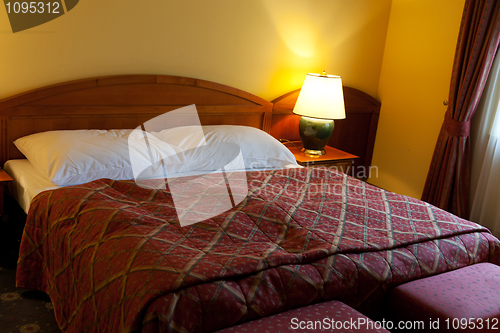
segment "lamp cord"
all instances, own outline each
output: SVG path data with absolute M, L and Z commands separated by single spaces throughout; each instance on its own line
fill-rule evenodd
M 290 143 L 294 146 L 300 151 L 303 148 L 298 146 L 294 143 L 294 142 L 287 139 L 278 139 L 281 143 L 285 144 L 286 143 Z

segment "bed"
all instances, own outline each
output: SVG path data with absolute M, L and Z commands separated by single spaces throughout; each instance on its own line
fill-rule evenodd
M 487 229 L 418 200 L 386 191 L 331 169 L 293 167 L 285 152 L 271 140 L 256 149 L 261 153 L 272 148 L 268 156 L 282 156 L 277 163 L 260 168 L 230 169 L 211 173 L 201 180 L 196 174 L 178 178 L 190 180 L 182 192 L 192 198 L 189 186 L 202 182 L 219 182 L 233 200 L 231 209 L 183 227 L 174 203 L 174 186 L 169 182 L 144 187 L 135 180 L 99 178 L 71 186 L 45 183 L 30 191 L 18 190 L 18 200 L 28 211 L 17 270 L 17 284 L 21 287 L 42 290 L 51 296 L 59 326 L 66 332 L 210 332 L 261 317 L 327 300 L 337 299 L 366 313 L 376 312 L 389 288 L 402 283 L 481 262 L 500 264 L 500 243 Z M 196 104 L 201 126 L 228 129 L 252 143 L 286 133 L 285 111 L 273 103 L 238 89 L 197 79 L 155 75 L 129 75 L 87 79 L 39 89 L 0 101 L 1 163 L 25 157 L 13 142 L 29 135 L 57 130 L 101 130 L 115 137 L 138 128 L 148 120 L 190 104 Z M 40 170 L 43 180 L 45 171 L 22 160 L 30 174 Z M 176 126 L 192 125 L 179 118 L 172 118 Z M 71 140 L 72 135 L 55 138 L 55 142 Z M 373 98 L 368 98 L 370 110 L 374 110 Z M 10 172 L 22 170 L 18 163 Z M 213 208 L 209 201 L 202 208 Z M 357 90 L 356 96 L 367 97 Z M 52 177 L 57 184 L 62 178 Z

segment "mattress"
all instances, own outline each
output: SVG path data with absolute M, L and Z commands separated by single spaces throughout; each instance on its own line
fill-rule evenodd
M 38 172 L 30 162 L 26 159 L 16 159 L 7 161 L 4 166 L 4 170 L 14 179 L 9 185 L 9 192 L 15 199 L 26 213 L 28 213 L 32 199 L 38 194 L 44 191 L 58 188 L 59 186 L 51 182 Z

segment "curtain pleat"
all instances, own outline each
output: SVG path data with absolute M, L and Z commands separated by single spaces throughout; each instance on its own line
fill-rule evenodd
M 464 8 L 454 62 L 450 88 L 448 108 L 438 138 L 422 196 L 423 200 L 465 218 L 469 218 L 470 166 L 470 122 L 476 110 L 488 76 L 500 39 L 500 0 L 467 0 Z
M 500 237 L 500 118 L 500 55 L 498 52 L 493 65 L 482 97 L 475 116 L 473 120 L 473 130 L 471 134 L 472 150 L 471 189 L 471 211 L 470 220 L 478 223 L 489 228 L 495 236 Z

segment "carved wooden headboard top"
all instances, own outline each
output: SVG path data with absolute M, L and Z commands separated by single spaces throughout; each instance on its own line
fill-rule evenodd
M 24 158 L 12 142 L 18 138 L 34 133 L 52 130 L 85 129 L 104 129 L 135 128 L 151 118 L 186 105 L 195 104 L 202 124 L 207 125 L 227 124 L 252 126 L 270 132 L 272 112 L 272 103 L 242 90 L 209 81 L 183 77 L 159 75 L 120 75 L 85 79 L 63 83 L 41 88 L 17 95 L 0 101 L 0 166 L 8 159 Z

